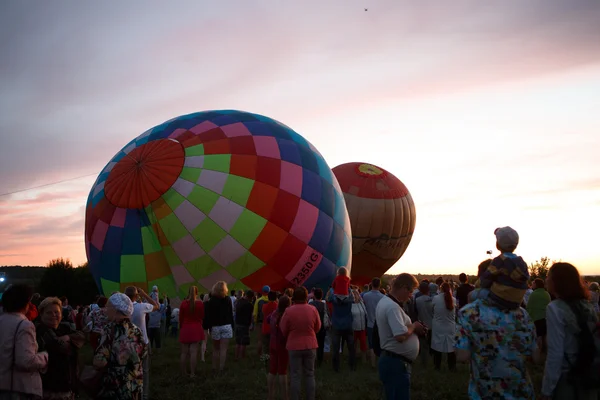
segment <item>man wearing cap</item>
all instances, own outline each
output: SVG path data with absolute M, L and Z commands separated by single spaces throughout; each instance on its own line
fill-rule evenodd
M 254 326 L 258 328 L 258 352 L 259 358 L 263 353 L 262 338 L 261 327 L 265 316 L 264 316 L 262 311 L 263 305 L 269 302 L 268 296 L 271 290 L 269 286 L 265 285 L 262 289 L 262 297 L 258 298 L 254 305 L 253 316 L 254 322 Z M 266 354 L 270 353 L 269 352 L 269 348 L 265 349 Z
M 149 341 L 147 333 L 146 320 L 146 315 L 158 310 L 160 307 L 158 303 L 142 289 L 131 286 L 126 288 L 125 293 L 133 303 L 133 310 L 131 319 L 132 323 L 138 327 L 141 330 L 144 344 L 148 345 Z M 142 396 L 143 400 L 147 400 L 149 395 L 149 373 L 150 369 L 149 362 L 149 356 L 147 352 L 142 361 L 143 367 L 143 392 Z M 138 302 L 140 297 L 146 302 Z

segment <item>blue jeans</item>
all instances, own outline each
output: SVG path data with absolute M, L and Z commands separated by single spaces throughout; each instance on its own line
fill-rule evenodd
M 378 365 L 380 381 L 382 381 L 387 400 L 410 400 L 410 387 L 411 365 L 398 358 L 391 357 L 382 352 Z

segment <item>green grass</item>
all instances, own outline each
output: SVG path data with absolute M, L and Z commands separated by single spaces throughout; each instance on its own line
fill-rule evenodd
M 177 339 L 167 338 L 160 352 L 151 356 L 151 399 L 178 400 L 193 398 L 228 400 L 239 399 L 266 399 L 266 367 L 257 358 L 256 344 L 257 340 L 253 336 L 246 359 L 236 362 L 233 357 L 234 353 L 233 340 L 231 343 L 225 372 L 217 377 L 212 374 L 210 361 L 211 347 L 209 342 L 206 357 L 206 363 L 198 362 L 197 377 L 193 379 L 181 375 L 179 371 L 179 361 L 180 347 Z M 359 363 L 357 371 L 350 373 L 346 357 L 342 355 L 341 373 L 335 373 L 328 360 L 316 371 L 317 391 L 316 398 L 320 400 L 349 399 L 372 400 L 380 400 L 384 399 L 380 380 L 376 371 L 366 364 Z M 469 377 L 469 366 L 461 363 L 455 372 L 448 371 L 443 363 L 442 371 L 434 371 L 431 361 L 426 368 L 417 360 L 413 366 L 411 382 L 411 400 L 456 400 L 467 399 L 467 389 Z M 538 398 L 544 366 L 531 366 L 530 370 Z M 81 356 L 88 363 L 91 355 L 87 346 Z

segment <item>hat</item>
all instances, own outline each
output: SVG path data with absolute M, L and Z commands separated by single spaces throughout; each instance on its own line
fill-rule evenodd
M 506 226 L 507 227 L 498 228 L 494 231 L 497 241 L 498 246 L 501 251 L 513 252 L 516 248 L 519 242 L 519 235 L 515 230 L 510 227 Z
M 152 291 L 155 292 L 153 291 L 158 291 L 158 285 L 157 287 L 156 285 L 152 287 Z
M 133 312 L 133 304 L 129 297 L 122 293 L 115 293 L 110 297 L 108 301 L 114 306 L 116 310 L 120 312 L 124 315 L 130 317 Z
M 433 283 L 430 283 L 429 286 L 430 293 L 437 293 L 439 288 L 437 284 Z
M 264 293 L 269 293 L 271 289 L 270 288 L 268 285 L 264 285 L 266 286 L 263 286 L 262 291 Z

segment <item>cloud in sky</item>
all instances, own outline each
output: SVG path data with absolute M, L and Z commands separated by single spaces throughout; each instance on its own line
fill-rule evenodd
M 447 257 L 446 231 L 457 224 L 464 225 L 465 239 L 484 249 L 490 224 L 522 223 L 525 235 L 540 236 L 529 251 L 534 255 L 558 244 L 536 231 L 550 221 L 564 221 L 563 227 L 585 232 L 600 218 L 593 204 L 598 198 L 598 122 L 593 118 L 600 104 L 600 4 L 594 0 L 576 1 L 543 0 L 494 3 L 470 1 L 443 2 L 376 1 L 232 2 L 186 1 L 169 4 L 162 2 L 71 2 L 59 0 L 30 7 L 20 1 L 0 4 L 0 76 L 0 171 L 0 193 L 99 171 L 125 143 L 148 128 L 177 115 L 205 109 L 239 108 L 275 117 L 308 137 L 333 165 L 361 159 L 389 168 L 405 181 L 417 201 L 418 219 L 416 236 L 401 263 L 436 270 Z M 80 262 L 83 257 L 81 209 L 93 178 L 39 191 L 39 198 L 29 195 L 0 197 L 3 261 L 24 259 L 6 254 L 32 254 L 31 248 L 42 241 L 45 251 L 34 251 L 40 259 L 58 247 Z M 563 252 L 593 268 L 591 260 L 600 261 L 600 253 L 588 249 L 584 238 Z M 570 207 L 569 193 L 588 209 L 577 211 Z M 477 263 L 479 252 L 466 261 L 452 260 L 452 266 Z M 440 256 L 429 256 L 431 243 L 440 248 Z

